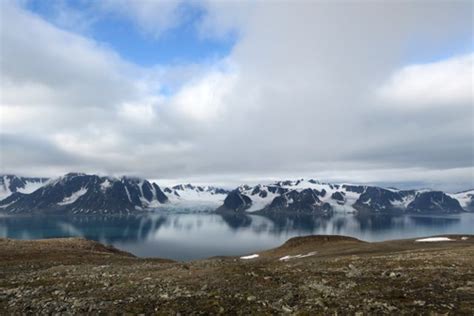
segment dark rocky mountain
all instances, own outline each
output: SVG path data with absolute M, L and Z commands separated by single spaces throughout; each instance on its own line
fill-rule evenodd
M 246 185 L 240 186 L 229 194 L 218 211 L 249 212 L 269 213 L 282 212 L 321 214 L 327 214 L 335 211 L 369 213 L 458 213 L 471 210 L 469 205 L 474 205 L 473 199 L 474 191 L 469 191 L 462 193 L 451 195 L 439 191 L 415 190 L 400 190 L 392 188 L 383 188 L 374 186 L 322 183 L 315 180 L 301 180 L 294 181 L 282 181 L 267 185 L 250 186 Z
M 5 198 L 12 194 L 16 192 L 26 193 L 30 193 L 37 189 L 49 180 L 47 178 L 31 177 L 21 177 L 14 175 L 0 175 L 0 199 Z
M 356 202 L 352 206 L 359 211 L 366 211 L 373 212 L 377 211 L 390 212 L 402 212 L 406 209 L 404 202 L 416 196 L 416 191 L 412 190 L 404 191 L 405 190 L 387 189 L 369 186 L 365 187 L 360 186 L 356 190 L 360 195 Z
M 313 189 L 308 188 L 300 191 L 292 190 L 274 198 L 270 204 L 261 211 L 265 213 L 289 211 L 290 212 L 305 212 L 325 214 L 332 211 L 331 205 L 329 203 L 321 201 L 320 197 L 325 196 L 326 193 Z
M 49 182 L 32 193 L 26 194 L 16 192 L 0 202 L 0 209 L 9 213 L 39 213 L 84 214 L 125 214 L 142 211 L 156 207 L 167 202 L 168 198 L 155 183 L 151 183 L 142 179 L 125 177 L 119 178 L 105 177 L 76 173 L 70 173 L 62 177 Z
M 425 212 L 434 213 L 459 213 L 464 211 L 459 202 L 459 201 L 440 191 L 430 191 L 426 192 L 417 193 L 415 198 L 407 207 L 407 212 L 414 212 L 421 213 Z
M 248 196 L 243 194 L 238 190 L 232 190 L 227 196 L 224 201 L 223 205 L 216 210 L 216 211 L 221 213 L 230 212 L 242 212 L 246 210 L 251 207 L 252 203 L 252 201 Z
M 447 194 L 440 191 L 418 190 L 402 190 L 372 186 L 322 183 L 314 180 L 280 181 L 272 184 L 251 186 L 243 185 L 232 191 L 210 186 L 196 186 L 189 184 L 184 184 L 166 188 L 162 191 L 158 185 L 142 179 L 126 177 L 118 178 L 74 173 L 70 173 L 58 179 L 49 181 L 43 178 L 24 178 L 13 176 L 1 176 L 0 185 L 4 193 L 3 198 L 0 202 L 0 211 L 11 213 L 38 213 L 105 214 L 126 214 L 153 209 L 166 203 L 167 207 L 189 208 L 194 210 L 203 207 L 220 212 L 258 212 L 267 214 L 288 212 L 293 213 L 326 214 L 333 212 L 386 213 L 457 213 L 465 211 L 474 211 L 474 190 L 451 194 Z

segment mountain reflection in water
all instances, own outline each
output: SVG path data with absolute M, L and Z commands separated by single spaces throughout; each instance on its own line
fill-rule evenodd
M 376 215 L 338 214 L 323 217 L 304 214 L 261 215 L 234 214 L 186 213 L 157 212 L 139 216 L 8 216 L 0 217 L 0 237 L 20 239 L 33 239 L 76 236 L 99 241 L 116 247 L 143 257 L 161 257 L 179 260 L 190 260 L 219 255 L 239 255 L 258 251 L 278 246 L 293 236 L 315 234 L 329 234 L 346 235 L 369 241 L 410 238 L 428 235 L 474 233 L 474 214 L 468 213 L 456 215 L 432 216 L 404 215 L 400 216 Z

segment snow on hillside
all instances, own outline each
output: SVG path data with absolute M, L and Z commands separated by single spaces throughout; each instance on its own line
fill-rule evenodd
M 64 205 L 73 204 L 76 200 L 88 192 L 87 188 L 84 188 L 84 187 L 79 190 L 75 192 L 69 196 L 64 198 L 61 202 L 57 203 L 59 205 Z
M 470 190 L 452 194 L 447 194 L 453 198 L 457 199 L 461 205 L 464 209 L 469 210 L 469 206 L 470 206 L 474 205 L 474 189 L 472 190 Z
M 448 201 L 438 192 L 424 189 L 420 190 L 401 190 L 394 188 L 383 188 L 375 186 L 361 185 L 344 183 L 340 184 L 334 184 L 321 182 L 311 179 L 309 180 L 301 179 L 297 180 L 280 181 L 270 184 L 252 186 L 244 185 L 237 188 L 240 194 L 247 196 L 252 202 L 250 207 L 245 210 L 248 212 L 255 212 L 269 207 L 274 201 L 276 204 L 270 208 L 278 208 L 282 205 L 290 205 L 293 201 L 294 193 L 304 193 L 302 191 L 313 190 L 317 198 L 312 198 L 307 194 L 308 199 L 302 202 L 314 200 L 307 207 L 329 205 L 333 211 L 346 213 L 364 210 L 375 211 L 403 211 L 409 209 L 416 212 L 421 206 L 421 210 L 436 209 L 431 207 L 437 203 L 439 211 L 446 207 L 455 212 L 461 209 Z M 470 203 L 474 205 L 471 201 L 474 190 L 451 196 L 459 200 L 464 207 Z M 432 195 L 431 200 L 423 201 L 419 199 L 426 193 Z M 287 201 L 283 200 L 275 200 L 276 197 L 285 197 Z M 302 199 L 298 202 L 301 208 Z M 440 201 L 435 201 L 438 197 Z M 417 203 L 413 203 L 416 199 Z
M 0 178 L 0 200 L 1 200 L 9 196 L 15 192 L 26 193 L 24 194 L 33 192 L 38 189 L 46 183 L 48 179 L 42 178 L 28 178 L 18 177 L 14 175 L 2 175 Z
M 250 208 L 245 211 L 252 212 L 260 210 L 271 203 L 275 197 L 279 196 L 281 195 L 268 189 L 268 186 L 260 184 L 252 187 L 245 185 L 241 186 L 237 188 L 241 193 L 251 198 L 252 204 Z
M 7 197 L 12 194 L 12 193 L 9 187 L 9 181 L 7 178 L 0 186 L 0 200 Z
M 251 198 L 252 202 L 252 206 L 245 211 L 252 212 L 260 210 L 269 205 L 273 201 L 275 197 L 281 196 L 285 192 L 295 191 L 300 192 L 306 189 L 313 189 L 321 192 L 325 192 L 324 196 L 318 196 L 322 203 L 329 203 L 335 211 L 346 212 L 354 212 L 355 210 L 352 206 L 360 196 L 360 193 L 349 191 L 341 185 L 335 184 L 323 183 L 313 180 L 299 179 L 301 180 L 287 181 L 281 181 L 265 185 L 260 184 L 252 187 L 245 185 L 239 187 L 238 190 L 243 194 Z M 331 196 L 338 191 L 343 197 L 343 201 L 338 201 Z
M 318 190 L 319 192 L 323 192 L 323 189 L 327 193 L 323 196 L 318 198 L 324 203 L 328 203 L 332 206 L 335 211 L 348 212 L 353 212 L 356 210 L 351 206 L 360 198 L 360 193 L 354 192 L 346 189 L 346 186 L 353 186 L 353 184 L 335 184 L 325 183 L 314 180 L 309 180 L 302 179 L 295 181 L 285 181 L 283 187 L 294 189 L 301 191 L 307 188 Z M 340 203 L 332 197 L 335 192 L 338 192 L 342 194 L 344 198 Z

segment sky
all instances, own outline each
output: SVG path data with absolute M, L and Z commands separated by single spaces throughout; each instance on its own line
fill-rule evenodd
M 210 183 L 228 186 L 285 179 L 313 178 L 331 182 L 371 183 L 405 188 L 424 187 L 453 191 L 474 188 L 474 148 L 473 1 L 332 1 L 300 0 L 256 1 L 52 0 L 5 0 L 0 2 L 0 172 L 31 176 L 58 176 L 71 171 L 112 175 L 132 175 L 169 183 Z

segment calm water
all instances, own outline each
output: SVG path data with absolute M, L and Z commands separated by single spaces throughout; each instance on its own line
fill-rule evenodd
M 474 234 L 474 214 L 438 216 L 359 216 L 351 214 L 339 214 L 326 218 L 310 216 L 282 217 L 265 217 L 253 215 L 223 216 L 215 214 L 199 213 L 181 214 L 165 212 L 146 216 L 98 217 L 86 216 L 64 217 L 45 216 L 41 217 L 0 217 L 0 237 L 20 239 L 32 239 L 73 236 L 80 236 L 113 245 L 118 248 L 143 257 L 158 257 L 182 260 L 189 260 L 219 255 L 238 255 L 251 253 L 277 246 L 294 236 L 316 234 L 335 234 L 352 236 L 367 241 L 376 241 L 442 234 Z

